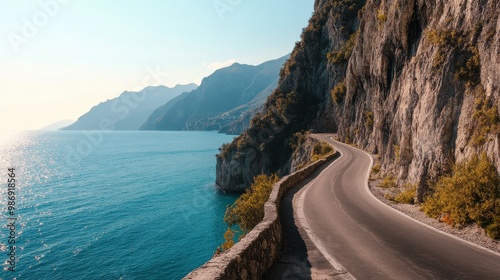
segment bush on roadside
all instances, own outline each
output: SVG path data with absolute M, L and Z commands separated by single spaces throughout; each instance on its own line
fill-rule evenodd
M 409 186 L 405 186 L 403 190 L 394 197 L 394 201 L 398 203 L 407 204 L 413 204 L 415 203 L 415 199 L 417 187 L 414 185 L 407 185 Z
M 397 187 L 397 183 L 395 178 L 392 176 L 386 176 L 382 181 L 380 185 L 380 187 L 385 188 L 392 188 Z
M 486 231 L 488 235 L 489 236 L 494 239 L 500 239 L 500 222 L 496 222 L 492 224 L 488 226 L 487 225 Z
M 493 238 L 499 238 L 498 232 L 500 225 L 500 177 L 496 170 L 495 166 L 491 163 L 484 152 L 480 157 L 474 155 L 469 161 L 455 166 L 451 175 L 441 177 L 434 186 L 430 186 L 433 190 L 433 194 L 427 197 L 425 202 L 422 206 L 422 210 L 430 217 L 437 218 L 441 215 L 446 213 L 450 215 L 452 225 L 476 223 L 487 230 L 488 235 Z
M 252 230 L 264 217 L 264 205 L 267 201 L 275 183 L 279 180 L 278 175 L 273 175 L 269 176 L 265 175 L 259 175 L 254 178 L 254 182 L 249 190 L 248 189 L 236 200 L 234 204 L 226 209 L 224 220 L 230 227 L 236 225 L 240 228 L 243 233 L 245 234 Z
M 333 147 L 327 143 L 325 142 L 319 142 L 313 147 L 312 156 L 311 154 L 312 160 L 312 162 L 314 162 L 327 156 L 333 152 Z

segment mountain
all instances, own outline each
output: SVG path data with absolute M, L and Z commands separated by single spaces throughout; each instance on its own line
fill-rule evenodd
M 451 1 L 423 0 L 400 1 L 396 0 L 316 0 L 314 13 L 281 73 L 278 88 L 271 94 L 262 111 L 253 118 L 251 127 L 230 144 L 222 147 L 217 159 L 216 184 L 223 190 L 234 191 L 247 188 L 255 176 L 261 173 L 286 175 L 289 171 L 293 152 L 290 144 L 296 132 L 312 129 L 316 132 L 336 132 L 340 140 L 350 143 L 377 155 L 384 176 L 394 176 L 400 184 L 409 183 L 418 185 L 417 197 L 420 202 L 429 190 L 429 182 L 449 173 L 453 165 L 485 152 L 500 173 L 500 61 L 499 57 L 500 29 L 498 14 L 500 2 L 495 0 L 474 1 L 458 0 Z
M 38 130 L 45 131 L 55 131 L 63 128 L 75 122 L 73 121 L 75 120 L 63 120 L 56 122 L 46 126 Z
M 191 91 L 198 86 L 194 84 L 178 85 L 172 88 L 163 86 L 147 87 L 139 92 L 124 92 L 119 97 L 103 102 L 98 105 L 93 107 L 90 111 L 82 116 L 74 123 L 64 128 L 64 130 L 101 130 L 103 125 L 108 126 L 106 123 L 114 124 L 108 129 L 115 130 L 138 130 L 152 113 L 156 109 L 170 100 L 180 95 L 181 93 Z
M 281 58 L 263 63 L 257 66 L 245 65 L 236 63 L 228 67 L 220 69 L 204 79 L 199 87 L 181 98 L 169 102 L 155 111 L 148 119 L 140 129 L 145 130 L 220 130 L 227 127 L 226 132 L 235 131 L 240 132 L 249 125 L 248 118 L 246 123 L 240 124 L 241 130 L 229 126 L 234 122 L 242 121 L 247 114 L 254 112 L 264 104 L 267 98 L 277 86 L 280 68 L 289 56 L 285 56 Z

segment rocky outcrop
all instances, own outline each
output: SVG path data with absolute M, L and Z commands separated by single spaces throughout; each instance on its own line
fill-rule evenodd
M 262 112 L 253 119 L 251 127 L 231 144 L 223 147 L 217 161 L 217 184 L 224 189 L 240 189 L 248 186 L 254 176 L 261 173 L 288 173 L 293 152 L 289 145 L 292 135 L 298 131 L 310 129 L 319 132 L 337 132 L 341 140 L 352 143 L 379 155 L 384 173 L 397 175 L 399 182 L 419 183 L 418 198 L 422 199 L 429 180 L 449 171 L 452 164 L 484 150 L 500 171 L 500 96 L 500 22 L 498 16 L 500 2 L 493 0 L 477 1 L 455 0 L 450 1 L 428 0 L 372 0 L 366 1 L 344 0 L 316 0 L 314 14 L 281 74 L 279 85 L 266 104 Z

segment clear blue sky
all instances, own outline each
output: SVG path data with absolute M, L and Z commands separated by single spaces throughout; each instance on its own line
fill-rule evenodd
M 247 64 L 256 64 L 283 56 L 291 51 L 313 11 L 313 0 L 153 0 L 146 1 L 132 0 L 24 0 L 20 1 L 0 0 L 0 106 L 0 130 L 14 130 L 37 129 L 45 125 L 64 119 L 75 119 L 100 102 L 116 97 L 124 90 L 137 90 L 149 85 L 164 85 L 171 86 L 181 83 L 200 83 L 202 78 L 209 75 L 216 69 L 235 61 Z

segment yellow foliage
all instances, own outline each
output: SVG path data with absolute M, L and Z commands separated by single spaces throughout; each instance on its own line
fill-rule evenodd
M 496 170 L 495 166 L 490 162 L 484 152 L 480 157 L 476 156 L 472 157 L 468 162 L 456 165 L 453 169 L 452 175 L 441 177 L 433 187 L 434 193 L 427 198 L 425 203 L 422 205 L 422 209 L 428 216 L 436 218 L 443 214 L 449 214 L 452 224 L 463 224 L 476 223 L 485 228 L 490 228 L 489 235 L 493 238 L 500 238 L 499 226 L 500 224 L 500 177 Z M 495 232 L 499 233 L 495 236 Z
M 224 220 L 229 226 L 238 225 L 243 233 L 247 233 L 253 229 L 264 217 L 264 205 L 267 201 L 275 183 L 280 179 L 275 174 L 270 176 L 263 175 L 259 175 L 254 178 L 254 182 L 251 187 L 236 200 L 234 204 L 226 209 Z
M 346 94 L 346 91 L 345 80 L 344 80 L 340 82 L 332 89 L 331 93 L 331 97 L 334 102 L 338 104 L 342 103 Z
M 370 111 L 368 111 L 364 113 L 365 120 L 365 124 L 368 129 L 372 129 L 374 124 L 374 113 Z
M 360 31 L 356 31 L 358 32 L 353 33 L 350 37 L 340 49 L 336 52 L 329 52 L 327 55 L 328 60 L 333 63 L 338 64 L 342 63 L 347 62 L 350 57 L 355 45 L 355 42 Z
M 222 245 L 222 250 L 225 251 L 230 249 L 234 244 L 234 240 L 235 232 L 230 228 L 229 227 L 225 233 L 224 232 L 224 237 L 225 241 Z
M 396 179 L 394 177 L 390 176 L 389 176 L 383 179 L 380 185 L 380 187 L 385 188 L 392 188 L 397 187 Z
M 404 190 L 399 193 L 394 197 L 394 201 L 398 203 L 409 204 L 414 204 L 414 202 L 416 194 L 417 187 L 413 185 L 412 185 L 404 187 Z
M 332 147 L 332 146 L 325 142 L 319 142 L 313 147 L 312 156 L 312 162 L 314 162 L 320 159 L 324 158 L 330 154 L 334 151 Z
M 500 133 L 500 118 L 497 107 L 491 100 L 487 100 L 484 94 L 484 91 L 482 91 L 478 94 L 475 106 L 475 111 L 473 115 L 474 125 L 474 129 L 472 141 L 473 145 L 477 147 L 482 145 L 486 143 L 488 139 L 486 137 L 491 134 L 496 134 Z

